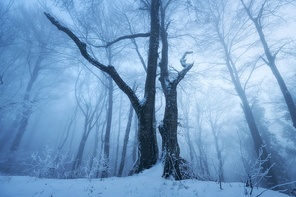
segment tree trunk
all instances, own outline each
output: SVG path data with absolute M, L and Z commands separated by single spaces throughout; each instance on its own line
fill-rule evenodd
M 177 99 L 177 95 L 176 86 L 172 86 L 171 89 L 165 92 L 165 97 L 166 103 L 165 108 L 165 112 L 162 124 L 159 126 L 159 130 L 162 137 L 162 156 L 164 159 L 164 166 L 163 177 L 166 178 L 173 176 L 177 180 L 182 180 L 182 175 L 180 171 L 180 150 L 177 137 L 178 117 Z
M 23 136 L 26 130 L 28 123 L 28 121 L 32 112 L 31 110 L 32 106 L 32 101 L 30 101 L 30 94 L 34 84 L 39 74 L 41 63 L 43 61 L 43 57 L 39 56 L 35 63 L 34 68 L 26 89 L 25 95 L 23 101 L 23 106 L 20 124 L 18 128 L 17 133 L 10 148 L 10 151 L 14 152 L 18 150 L 20 144 Z
M 156 91 L 155 86 L 156 74 L 158 59 L 159 37 L 160 28 L 159 25 L 159 10 L 160 0 L 151 0 L 150 21 L 150 32 L 149 49 L 148 56 L 147 73 L 146 77 L 145 86 L 144 103 L 137 108 L 134 107 L 138 118 L 138 159 L 134 167 L 133 172 L 138 173 L 145 169 L 149 169 L 156 163 L 158 156 L 158 151 L 156 135 L 155 120 L 155 95 Z
M 81 166 L 82 159 L 84 150 L 86 143 L 86 142 L 88 135 L 87 135 L 84 133 L 80 142 L 76 156 L 74 161 L 72 165 L 72 171 L 73 175 L 71 176 L 74 178 L 78 178 L 76 177 L 80 175 L 79 174 L 78 171 Z
M 259 155 L 260 157 L 259 152 L 262 147 L 262 152 L 261 159 L 264 160 L 270 157 L 266 149 L 261 136 L 256 125 L 252 111 L 245 93 L 244 89 L 243 89 L 239 80 L 238 77 L 235 77 L 236 69 L 235 67 L 231 67 L 229 62 L 228 61 L 227 66 L 228 67 L 232 80 L 232 81 L 235 87 L 236 91 L 242 102 L 242 106 L 247 123 L 253 140 L 255 149 L 258 157 Z M 271 167 L 271 161 L 268 159 L 267 161 L 263 163 L 263 171 L 268 171 L 267 177 L 269 177 L 269 183 L 267 183 L 271 186 L 274 186 L 278 184 L 274 171 Z
M 122 175 L 125 162 L 126 154 L 127 150 L 127 146 L 129 138 L 129 136 L 131 128 L 133 113 L 133 109 L 131 104 L 129 111 L 128 121 L 127 123 L 126 130 L 125 132 L 123 145 L 121 158 L 120 160 L 120 164 L 118 174 L 119 177 L 123 176 Z
M 132 159 L 133 163 L 135 163 L 137 159 L 137 152 L 138 144 L 138 140 L 137 135 L 138 137 L 138 120 L 135 114 L 134 123 L 135 132 L 134 136 L 135 134 L 133 141 L 134 139 L 132 154 Z
M 212 127 L 213 137 L 214 135 L 215 147 L 217 155 L 218 163 L 218 171 L 219 181 L 220 183 L 224 181 L 224 177 L 223 166 L 222 154 L 218 143 L 217 133 L 215 132 L 213 128 Z
M 278 182 L 275 174 L 273 168 L 271 168 L 272 165 L 270 159 L 268 159 L 269 157 L 269 155 L 266 148 L 260 135 L 256 124 L 254 119 L 253 114 L 246 98 L 244 94 L 242 96 L 243 108 L 244 112 L 249 128 L 251 132 L 252 137 L 255 147 L 256 152 L 259 157 L 260 155 L 260 150 L 262 147 L 262 154 L 260 159 L 263 160 L 267 159 L 263 164 L 263 172 L 267 171 L 269 169 L 268 173 L 267 174 L 268 179 L 267 182 L 269 186 L 274 186 L 278 184 Z
M 159 131 L 161 135 L 162 139 L 162 155 L 164 162 L 164 166 L 163 177 L 166 178 L 173 176 L 177 180 L 182 180 L 183 178 L 180 169 L 181 160 L 180 155 L 180 148 L 178 142 L 177 136 L 178 118 L 177 93 L 177 85 L 184 77 L 193 65 L 194 64 L 186 64 L 185 56 L 189 53 L 187 51 L 181 59 L 181 63 L 184 68 L 171 82 L 168 69 L 168 46 L 169 48 L 167 28 L 169 24 L 166 24 L 166 10 L 169 3 L 165 5 L 161 4 L 160 11 L 161 20 L 160 21 L 160 33 L 162 45 L 161 55 L 160 70 L 160 80 L 166 103 L 164 117 L 161 125 L 159 125 Z
M 116 154 L 115 165 L 115 172 L 117 172 L 119 159 L 119 149 L 120 145 L 119 147 L 120 141 L 121 125 L 122 109 L 123 94 L 120 94 L 120 103 L 118 115 L 118 132 L 116 142 L 117 146 L 116 148 L 116 152 L 115 156 Z
M 262 44 L 264 49 L 267 60 L 265 62 L 270 68 L 277 81 L 281 91 L 286 103 L 294 128 L 296 128 L 296 108 L 292 97 L 286 85 L 286 84 L 277 68 L 275 61 L 276 55 L 272 55 L 264 35 L 262 28 L 262 26 L 258 24 L 259 23 L 254 21 L 256 28 L 260 38 Z
M 113 107 L 113 82 L 111 77 L 108 77 L 108 105 L 107 118 L 107 122 L 105 135 L 104 142 L 104 157 L 105 159 L 103 167 L 102 178 L 104 178 L 108 177 L 109 171 L 108 165 L 109 165 L 110 144 L 110 138 L 112 121 Z
M 139 112 L 138 117 L 138 159 L 135 165 L 132 173 L 138 173 L 144 170 L 144 169 L 148 169 L 152 167 L 156 162 L 158 158 L 158 150 L 156 137 L 156 133 L 154 123 L 154 117 L 153 119 L 154 114 L 148 113 L 147 112 L 149 107 L 146 106 L 146 107 Z M 153 108 L 154 108 L 154 104 L 153 106 L 149 106 Z

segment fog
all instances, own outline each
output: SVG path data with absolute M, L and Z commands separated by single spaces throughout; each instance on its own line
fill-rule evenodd
M 296 64 L 295 3 L 287 1 L 222 1 L 211 0 L 207 2 L 162 0 L 156 19 L 160 28 L 153 44 L 153 3 L 149 1 L 78 1 L 50 0 L 26 2 L 5 0 L 0 2 L 0 175 L 26 175 L 48 178 L 71 178 L 127 176 L 151 167 L 157 162 L 145 155 L 151 146 L 158 147 L 151 154 L 164 163 L 164 173 L 159 175 L 165 178 L 210 180 L 220 182 L 251 182 L 255 185 L 269 188 L 284 183 L 291 183 L 280 188 L 288 192 L 296 186 L 296 156 Z M 79 44 L 61 27 L 66 27 L 80 40 Z M 108 70 L 112 65 L 125 84 L 121 84 L 112 71 Z M 146 119 L 152 119 L 146 129 L 143 125 Z M 88 56 L 82 55 L 84 42 Z M 155 68 L 154 79 L 151 73 L 151 64 Z M 149 102 L 151 92 L 155 93 Z

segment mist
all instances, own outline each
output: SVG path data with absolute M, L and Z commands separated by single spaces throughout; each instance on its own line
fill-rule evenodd
M 118 1 L 114 2 L 106 1 L 55 0 L 24 2 L 6 0 L 0 2 L 0 176 L 32 176 L 42 178 L 62 179 L 127 177 L 151 168 L 160 162 L 164 165 L 159 176 L 170 180 L 181 180 L 190 179 L 223 183 L 237 182 L 291 193 L 296 186 L 296 106 L 296 56 L 295 11 L 295 3 L 288 1 L 224 1 L 210 0 L 206 2 L 165 0 Z

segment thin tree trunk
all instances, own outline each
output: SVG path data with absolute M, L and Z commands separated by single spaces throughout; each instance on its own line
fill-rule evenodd
M 85 133 L 84 133 L 80 142 L 76 156 L 72 165 L 73 178 L 77 178 L 75 177 L 79 176 L 78 171 L 81 166 L 83 154 L 85 148 L 86 142 L 88 135 Z
M 128 121 L 127 123 L 126 130 L 125 132 L 123 145 L 121 158 L 120 160 L 120 164 L 118 174 L 119 177 L 121 177 L 123 172 L 125 161 L 127 149 L 128 139 L 129 141 L 129 136 L 131 128 L 133 113 L 133 109 L 131 104 L 129 111 Z
M 109 163 L 110 145 L 110 138 L 112 121 L 113 109 L 113 82 L 111 77 L 108 77 L 108 103 L 107 118 L 107 122 L 105 134 L 104 143 L 104 163 L 102 175 L 102 178 L 104 178 L 108 177 L 109 173 Z
M 218 164 L 218 171 L 219 183 L 224 182 L 224 178 L 223 163 L 221 150 L 219 146 L 217 134 L 215 127 L 211 121 L 211 127 L 215 143 L 215 149 L 217 154 Z
M 132 159 L 133 163 L 136 162 L 137 158 L 137 154 L 138 142 L 138 138 L 137 140 L 138 132 L 137 134 L 138 128 L 137 130 L 138 124 L 138 120 L 135 116 L 134 120 L 134 124 L 135 132 L 134 136 L 135 134 L 133 141 L 134 139 L 132 154 Z
M 118 115 L 118 131 L 116 143 L 117 144 L 116 151 L 115 167 L 115 172 L 119 171 L 117 170 L 118 166 L 119 158 L 119 146 L 120 148 L 119 144 L 121 129 L 121 125 L 122 109 L 122 105 L 123 101 L 122 103 L 123 99 L 122 98 L 123 94 L 121 94 L 120 97 L 120 103 Z
M 10 151 L 13 152 L 17 151 L 21 142 L 23 136 L 26 130 L 28 123 L 30 117 L 32 112 L 32 108 L 30 98 L 31 91 L 36 80 L 39 74 L 41 63 L 43 61 L 43 57 L 40 55 L 36 61 L 32 74 L 28 83 L 23 101 L 22 115 L 20 116 L 22 117 L 15 137 L 10 148 Z

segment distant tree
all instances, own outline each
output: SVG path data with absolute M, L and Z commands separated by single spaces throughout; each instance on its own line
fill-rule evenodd
M 0 69 L 0 134 L 0 151 L 4 148 L 7 143 L 9 136 L 12 136 L 11 132 L 6 132 L 7 130 L 6 120 L 7 116 L 7 112 L 11 112 L 14 106 L 20 104 L 16 100 L 16 95 L 14 91 L 12 91 L 10 86 L 14 80 L 12 76 L 16 72 L 15 68 L 17 59 L 16 57 L 18 54 L 13 47 L 13 43 L 16 38 L 16 32 L 13 26 L 12 10 L 13 2 L 12 0 L 10 1 L 1 1 L 0 4 L 0 60 L 1 64 Z
M 286 160 L 284 158 L 282 153 L 283 153 L 285 148 L 281 145 L 281 143 L 275 133 L 271 132 L 268 127 L 272 124 L 270 122 L 266 121 L 265 113 L 265 109 L 257 102 L 253 102 L 255 103 L 252 106 L 252 111 L 254 115 L 255 120 L 258 127 L 258 129 L 266 144 L 266 148 L 267 148 L 271 155 L 271 159 L 269 159 L 277 165 L 274 165 L 274 169 L 280 182 L 288 182 L 287 176 L 288 178 L 288 176 L 286 172 L 287 166 Z
M 283 95 L 290 114 L 291 119 L 295 128 L 296 128 L 296 109 L 295 104 L 283 78 L 278 70 L 276 60 L 278 53 L 280 53 L 285 44 L 284 44 L 278 49 L 274 52 L 272 52 L 272 45 L 268 41 L 264 32 L 265 31 L 271 31 L 265 28 L 267 24 L 266 24 L 268 20 L 268 16 L 273 16 L 277 15 L 277 11 L 283 7 L 291 5 L 291 2 L 285 1 L 272 1 L 268 0 L 258 1 L 256 3 L 252 0 L 247 2 L 243 0 L 240 0 L 249 18 L 252 22 L 255 27 L 264 51 L 265 57 L 260 57 L 271 70 L 278 83 L 278 84 Z
M 113 110 L 113 90 L 114 92 L 112 77 L 111 79 L 108 75 L 108 110 L 106 116 L 106 120 L 107 122 L 104 141 L 104 156 L 106 159 L 106 165 L 102 174 L 102 177 L 108 177 L 108 166 L 110 151 L 110 138 L 112 122 Z
M 22 19 L 15 21 L 16 29 L 18 36 L 18 45 L 23 53 L 24 56 L 23 63 L 26 67 L 26 75 L 28 75 L 27 81 L 23 81 L 22 83 L 26 84 L 19 116 L 18 124 L 13 126 L 17 130 L 10 148 L 11 152 L 17 151 L 25 132 L 31 115 L 33 111 L 33 107 L 40 98 L 37 96 L 36 92 L 39 92 L 35 88 L 36 83 L 40 75 L 44 74 L 48 69 L 53 68 L 54 57 L 56 56 L 55 49 L 61 46 L 61 42 L 60 37 L 54 40 L 51 38 L 52 32 L 52 27 L 43 25 L 45 20 L 39 12 L 35 10 L 28 8 L 22 7 L 18 7 L 18 17 Z M 52 81 L 46 85 L 53 84 Z
M 130 132 L 132 124 L 133 113 L 133 109 L 131 104 L 128 115 L 128 119 L 126 129 L 125 131 L 123 144 L 121 157 L 120 159 L 120 163 L 118 172 L 118 176 L 122 176 L 125 163 L 127 151 L 127 147 L 129 139 Z
M 196 110 L 195 114 L 197 126 L 196 136 L 197 138 L 197 147 L 199 155 L 198 159 L 199 161 L 199 169 L 201 172 L 200 176 L 201 176 L 202 179 L 208 179 L 210 178 L 210 174 L 208 161 L 207 157 L 208 159 L 207 153 L 206 155 L 205 144 L 206 144 L 203 138 L 204 128 L 203 129 L 204 119 L 204 113 L 201 105 L 200 104 L 196 104 Z
M 217 171 L 218 175 L 218 180 L 220 184 L 220 189 L 222 189 L 221 182 L 224 182 L 224 172 L 223 167 L 225 158 L 223 158 L 222 153 L 221 136 L 223 120 L 223 115 L 224 109 L 221 109 L 222 107 L 221 103 L 219 103 L 220 107 L 217 107 L 216 103 L 209 102 L 208 106 L 204 108 L 205 110 L 205 118 L 209 126 L 212 133 L 212 135 L 214 139 L 214 143 L 218 161 L 218 167 Z M 217 100 L 219 99 L 214 99 Z
M 75 96 L 78 107 L 82 113 L 83 119 L 83 130 L 81 138 L 79 144 L 78 149 L 76 154 L 72 165 L 72 169 L 73 177 L 82 176 L 78 173 L 80 173 L 82 166 L 82 161 L 83 155 L 86 145 L 86 143 L 91 133 L 94 129 L 100 119 L 102 119 L 104 110 L 103 110 L 106 103 L 105 97 L 104 90 L 101 86 L 97 85 L 96 88 L 92 89 L 90 83 L 90 79 L 88 71 L 84 78 L 84 80 L 80 81 L 78 80 L 84 76 L 80 73 L 77 78 L 75 86 Z
M 262 160 L 269 158 L 269 154 L 265 146 L 265 144 L 256 124 L 249 100 L 246 93 L 247 85 L 253 72 L 256 67 L 256 62 L 253 62 L 249 74 L 241 74 L 237 68 L 239 64 L 244 64 L 239 60 L 248 52 L 248 48 L 244 48 L 244 44 L 240 45 L 240 42 L 245 41 L 248 37 L 249 39 L 252 32 L 246 31 L 245 23 L 246 19 L 237 15 L 237 13 L 231 9 L 236 9 L 238 5 L 234 4 L 230 1 L 218 1 L 214 0 L 201 3 L 203 13 L 205 28 L 207 29 L 206 34 L 210 40 L 220 53 L 226 67 L 230 76 L 231 81 L 237 94 L 241 101 L 241 106 L 251 134 L 257 156 L 260 156 Z M 262 164 L 263 171 L 268 171 L 267 175 L 270 186 L 274 186 L 277 185 L 277 180 L 276 175 L 271 167 L 272 165 L 271 161 L 268 160 Z M 243 53 L 235 55 L 235 50 L 242 49 Z M 242 82 L 243 76 L 245 77 L 245 83 Z M 247 69 L 241 69 L 244 71 Z

